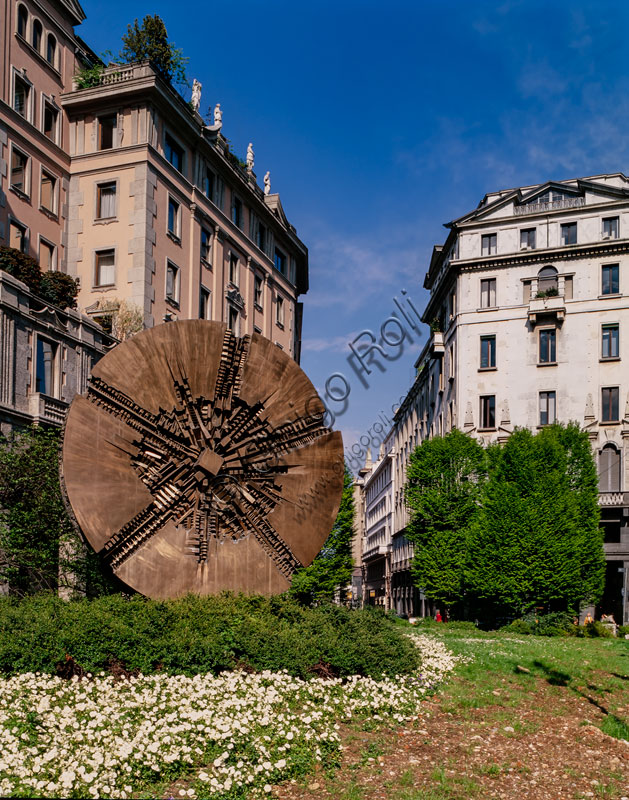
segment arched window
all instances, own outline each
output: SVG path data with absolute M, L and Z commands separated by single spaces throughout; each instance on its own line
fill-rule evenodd
M 32 27 L 32 44 L 33 48 L 40 52 L 41 48 L 42 38 L 42 23 L 38 20 L 34 20 Z
M 56 65 L 56 47 L 57 45 L 55 37 L 51 34 L 48 34 L 47 41 L 47 45 L 46 58 L 49 63 L 54 66 Z
M 538 292 L 547 292 L 550 290 L 554 292 L 558 291 L 558 285 L 557 270 L 552 266 L 545 266 L 538 273 Z
M 599 456 L 599 492 L 619 492 L 621 489 L 621 459 L 619 450 L 613 443 L 607 443 L 601 450 Z
M 28 12 L 26 8 L 23 4 L 18 5 L 17 18 L 17 33 L 22 37 L 26 38 L 27 31 L 28 17 Z

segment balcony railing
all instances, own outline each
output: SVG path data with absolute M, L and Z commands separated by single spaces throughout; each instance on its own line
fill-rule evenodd
M 36 422 L 41 421 L 52 423 L 59 426 L 63 425 L 68 407 L 68 403 L 41 393 L 34 393 L 29 396 L 29 412 Z
M 575 197 L 542 203 L 531 203 L 514 207 L 514 215 L 518 216 L 541 213 L 557 210 L 581 207 L 585 205 L 585 197 Z
M 600 506 L 621 506 L 626 505 L 629 501 L 629 493 L 619 492 L 599 492 L 598 502 Z
M 564 320 L 565 314 L 565 299 L 562 295 L 556 296 L 544 297 L 540 298 L 532 297 L 529 302 L 528 315 L 530 322 L 535 323 L 538 315 L 551 314 L 555 315 L 558 321 Z
M 439 358 L 443 356 L 445 352 L 444 336 L 443 332 L 438 331 L 434 331 L 431 337 L 430 348 L 432 356 Z

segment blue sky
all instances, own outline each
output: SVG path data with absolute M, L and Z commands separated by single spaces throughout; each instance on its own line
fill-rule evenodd
M 487 191 L 550 180 L 629 170 L 629 82 L 624 35 L 629 22 L 629 3 L 603 0 L 457 2 L 417 0 L 413 2 L 241 0 L 237 3 L 96 2 L 82 2 L 88 19 L 76 31 L 97 51 L 118 50 L 126 24 L 151 12 L 163 17 L 171 40 L 189 56 L 188 76 L 203 82 L 201 111 L 219 101 L 223 110 L 223 131 L 241 157 L 252 140 L 259 179 L 270 169 L 273 191 L 279 191 L 285 211 L 310 251 L 310 291 L 305 297 L 302 365 L 321 394 L 328 376 L 341 372 L 351 390 L 337 423 L 348 446 L 390 411 L 412 382 L 413 364 L 428 334 L 427 326 L 401 347 L 384 349 L 397 359 L 384 361 L 384 371 L 373 370 L 364 387 L 348 363 L 349 344 L 363 329 L 378 334 L 404 288 L 420 311 L 426 302 L 423 280 L 433 245 L 445 241 L 443 224 L 474 208 Z M 335 412 L 342 404 L 329 402 Z

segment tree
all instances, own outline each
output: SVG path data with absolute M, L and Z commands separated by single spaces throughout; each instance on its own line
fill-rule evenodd
M 516 429 L 502 448 L 487 483 L 480 512 L 473 521 L 468 535 L 465 580 L 468 591 L 482 607 L 494 614 L 516 615 L 542 605 L 548 610 L 575 610 L 582 602 L 595 600 L 601 593 L 604 562 L 601 533 L 598 528 L 598 510 L 596 488 L 596 472 L 587 436 L 575 425 L 564 427 L 555 424 L 534 436 L 528 429 Z
M 354 514 L 353 483 L 351 474 L 345 465 L 343 490 L 339 510 L 332 530 L 319 554 L 315 558 L 312 564 L 296 572 L 291 583 L 290 593 L 302 602 L 309 604 L 323 600 L 333 600 L 336 592 L 349 584 L 351 580 L 353 566 L 352 553 L 352 541 L 354 533 Z
M 50 270 L 42 274 L 38 261 L 32 257 L 14 248 L 0 247 L 0 269 L 6 272 L 24 283 L 32 293 L 38 296 L 44 301 L 55 305 L 62 309 L 77 307 L 76 298 L 78 294 L 78 280 L 64 273 Z
M 451 606 L 460 601 L 464 593 L 464 571 L 467 530 L 477 514 L 485 480 L 485 454 L 481 446 L 473 439 L 455 429 L 445 436 L 425 440 L 410 456 L 404 497 L 412 516 L 405 535 L 415 545 L 412 567 L 415 582 L 431 600 Z
M 137 18 L 133 24 L 128 24 L 127 33 L 122 37 L 123 47 L 120 54 L 120 59 L 125 63 L 149 60 L 154 67 L 166 81 L 187 85 L 185 70 L 188 59 L 183 56 L 183 51 L 175 47 L 169 42 L 166 27 L 162 19 L 157 15 L 146 15 L 140 27 Z

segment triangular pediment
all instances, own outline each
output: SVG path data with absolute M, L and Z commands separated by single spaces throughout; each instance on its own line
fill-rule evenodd
M 80 4 L 75 0 L 56 0 L 56 4 L 72 21 L 72 25 L 79 25 L 85 20 L 86 15 Z
M 266 204 L 274 213 L 286 228 L 289 228 L 289 223 L 282 206 L 279 194 L 271 194 L 265 195 L 264 199 Z

